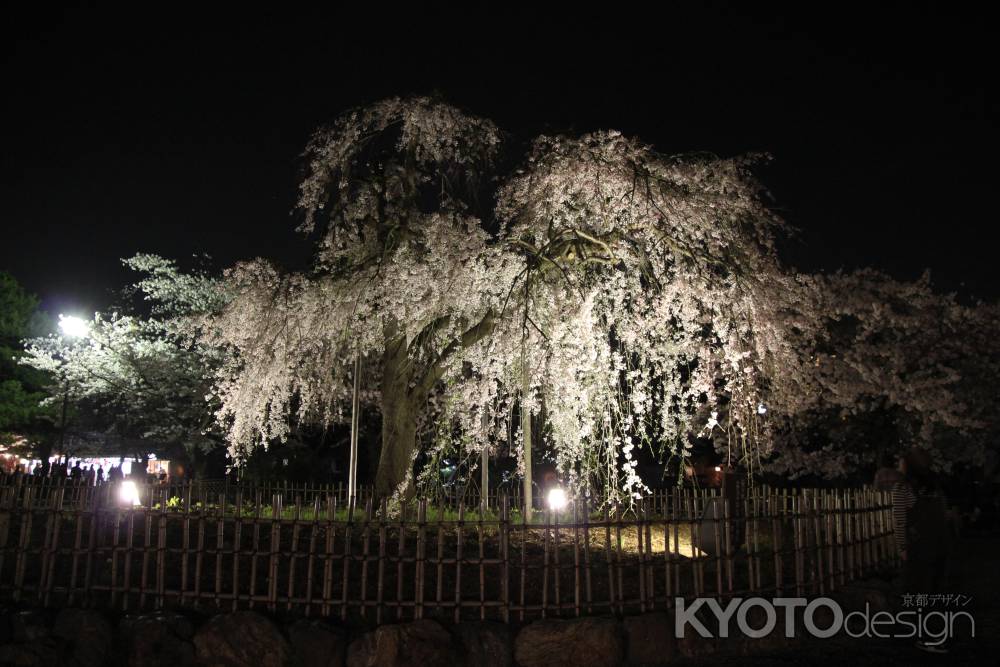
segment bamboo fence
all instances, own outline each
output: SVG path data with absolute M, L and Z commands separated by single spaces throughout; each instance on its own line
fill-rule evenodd
M 141 505 L 122 505 L 116 484 L 92 487 L 34 481 L 0 485 L 0 599 L 47 606 L 84 605 L 128 611 L 183 607 L 219 610 L 252 609 L 377 622 L 437 617 L 518 622 L 540 617 L 562 617 L 601 613 L 625 614 L 673 607 L 677 597 L 766 595 L 805 596 L 830 593 L 848 582 L 898 564 L 893 542 L 890 497 L 870 489 L 774 489 L 753 486 L 734 498 L 690 489 L 663 490 L 629 505 L 589 506 L 585 500 L 572 501 L 563 511 L 534 512 L 529 519 L 502 495 L 496 505 L 417 501 L 395 511 L 367 496 L 352 507 L 335 488 L 236 487 L 215 494 L 195 484 L 178 487 L 140 487 Z

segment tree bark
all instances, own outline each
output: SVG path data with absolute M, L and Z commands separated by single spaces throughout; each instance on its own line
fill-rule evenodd
M 417 406 L 410 391 L 413 364 L 407 354 L 406 340 L 400 336 L 393 336 L 390 331 L 382 361 L 382 445 L 375 483 L 375 493 L 378 498 L 393 496 L 399 491 L 407 498 L 413 494 L 412 464 L 416 443 L 416 428 Z
M 414 494 L 413 463 L 416 451 L 417 420 L 438 380 L 442 377 L 448 358 L 458 350 L 474 344 L 492 332 L 494 325 L 493 314 L 490 310 L 480 321 L 446 346 L 433 362 L 425 367 L 419 367 L 408 354 L 408 341 L 391 326 L 386 332 L 386 343 L 382 359 L 382 446 L 375 481 L 375 497 L 412 498 Z

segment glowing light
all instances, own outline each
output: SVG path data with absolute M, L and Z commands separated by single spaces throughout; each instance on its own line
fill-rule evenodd
M 757 409 L 757 413 L 761 415 L 766 414 L 767 410 L 766 406 L 762 403 L 758 405 Z
M 547 497 L 547 501 L 550 509 L 554 511 L 559 511 L 565 508 L 568 504 L 568 500 L 565 491 L 561 488 L 557 487 L 549 490 Z
M 59 328 L 63 335 L 74 338 L 81 338 L 86 337 L 89 333 L 89 323 L 79 317 L 71 316 L 64 316 L 60 313 L 59 318 Z
M 714 470 L 716 471 L 714 472 L 721 472 L 722 470 L 721 466 L 715 466 Z
M 141 504 L 138 489 L 134 481 L 123 481 L 119 490 L 119 498 L 122 503 L 128 505 L 137 506 Z

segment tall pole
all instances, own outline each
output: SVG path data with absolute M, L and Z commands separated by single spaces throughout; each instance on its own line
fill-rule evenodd
M 481 469 L 480 496 L 482 509 L 484 510 L 488 507 L 489 491 L 489 472 L 488 467 L 489 461 L 488 442 L 485 436 L 488 420 L 484 409 L 481 420 L 484 435 L 483 439 L 480 465 Z
M 349 506 L 352 510 L 356 504 L 357 492 L 357 469 L 358 447 L 359 401 L 360 352 L 355 354 L 353 386 L 350 441 L 350 453 L 348 487 L 348 498 Z
M 481 456 L 481 504 L 484 509 L 488 507 L 489 493 L 489 477 L 488 464 L 489 458 L 487 446 L 484 444 Z
M 524 490 L 523 490 L 525 518 L 529 518 L 533 509 L 532 490 L 532 452 L 531 413 L 527 406 L 527 399 L 530 389 L 530 375 L 527 362 L 527 355 L 522 352 L 521 419 L 523 446 Z

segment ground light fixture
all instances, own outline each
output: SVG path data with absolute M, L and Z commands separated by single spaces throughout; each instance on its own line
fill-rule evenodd
M 123 505 L 137 506 L 141 504 L 138 488 L 135 482 L 127 479 L 126 481 L 122 482 L 119 491 L 119 499 Z
M 550 490 L 547 495 L 547 501 L 550 509 L 557 512 L 565 509 L 568 503 L 568 499 L 566 493 L 561 487 L 555 487 Z

